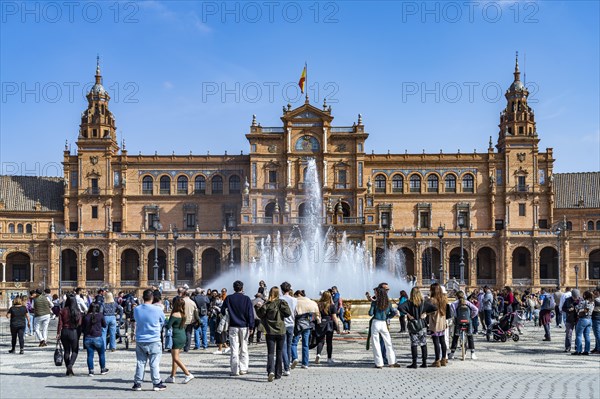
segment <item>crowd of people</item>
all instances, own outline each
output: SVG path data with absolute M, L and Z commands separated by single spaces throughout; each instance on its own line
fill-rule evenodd
M 334 363 L 333 334 L 349 333 L 351 326 L 351 304 L 343 302 L 336 286 L 323 290 L 318 301 L 308 298 L 303 290 L 293 290 L 289 281 L 268 289 L 263 280 L 252 299 L 245 294 L 243 281 L 234 281 L 232 295 L 224 288 L 220 290 L 179 287 L 175 298 L 164 298 L 157 287 L 145 290 L 141 298 L 120 292 L 114 298 L 113 293 L 100 289 L 93 295 L 87 294 L 80 288 L 59 298 L 41 290 L 31 291 L 29 296 L 15 297 L 7 314 L 10 319 L 11 353 L 15 353 L 18 339 L 20 355 L 24 353 L 24 336 L 34 334 L 41 348 L 48 345 L 48 326 L 51 319 L 58 318 L 56 339 L 64 348 L 64 364 L 67 376 L 73 376 L 81 339 L 87 354 L 88 375 L 95 376 L 94 358 L 97 353 L 100 374 L 107 374 L 106 351 L 114 351 L 123 338 L 120 327 L 125 323 L 135 344 L 137 362 L 133 390 L 140 390 L 148 362 L 154 391 L 164 390 L 167 383 L 174 383 L 179 369 L 183 374 L 181 383 L 188 383 L 195 378 L 184 363 L 180 355 L 181 351 L 205 350 L 211 345 L 217 346 L 216 354 L 228 354 L 230 359 L 230 376 L 248 374 L 249 358 L 248 345 L 265 341 L 267 354 L 266 371 L 269 383 L 288 375 L 299 365 L 305 369 L 310 365 L 310 350 L 316 348 L 314 364 L 320 364 L 326 347 L 326 364 Z M 600 288 L 582 293 L 577 289 L 514 292 L 509 286 L 497 291 L 486 286 L 468 293 L 461 291 L 453 292 L 451 302 L 445 287 L 434 282 L 424 294 L 417 286 L 409 292 L 401 291 L 398 300 L 391 298 L 388 283 L 381 283 L 365 296 L 370 301 L 367 349 L 372 349 L 374 368 L 399 367 L 390 332 L 394 318 L 399 317 L 400 333 L 408 333 L 412 361 L 407 368 L 445 367 L 454 356 L 460 332 L 464 330 L 471 359 L 476 360 L 474 335 L 480 334 L 497 339 L 497 326 L 506 320 L 509 325 L 525 319 L 544 327 L 544 341 L 551 341 L 550 326 L 554 320 L 557 328 L 565 328 L 565 351 L 577 355 L 600 354 Z M 172 364 L 169 376 L 163 381 L 160 376 L 159 364 L 163 351 L 170 352 Z M 427 343 L 430 339 L 435 353 L 433 362 L 428 364 Z M 590 331 L 595 336 L 595 348 L 591 348 Z M 420 347 L 421 365 L 417 365 Z M 574 348 L 572 344 L 573 331 L 575 335 Z

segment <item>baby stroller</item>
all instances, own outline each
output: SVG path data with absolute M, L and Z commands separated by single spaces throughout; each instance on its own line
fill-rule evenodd
M 505 314 L 499 321 L 494 322 L 486 334 L 487 341 L 490 341 L 492 337 L 496 341 L 506 342 L 508 338 L 512 338 L 513 342 L 518 342 L 520 337 L 519 336 L 520 331 L 519 328 L 519 322 L 522 321 L 520 316 L 515 312 Z

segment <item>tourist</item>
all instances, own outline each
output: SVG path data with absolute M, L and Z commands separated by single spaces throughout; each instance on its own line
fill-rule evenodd
M 481 308 L 483 311 L 484 316 L 485 332 L 489 335 L 491 331 L 492 318 L 493 312 L 493 300 L 494 302 L 493 296 L 489 287 L 485 285 L 483 296 L 481 302 Z
M 590 352 L 596 354 L 600 354 L 600 287 L 596 287 L 593 292 L 594 300 L 594 308 L 592 314 L 592 329 L 595 339 L 595 348 Z
M 322 322 L 316 325 L 315 332 L 317 339 L 317 352 L 315 360 L 315 364 L 319 364 L 322 350 L 326 342 L 327 346 L 327 364 L 333 364 L 334 362 L 332 357 L 333 347 L 333 334 L 338 324 L 335 306 L 333 303 L 331 293 L 327 290 L 322 293 L 320 300 L 317 302 Z
M 183 371 L 185 376 L 182 383 L 186 384 L 195 378 L 189 371 L 180 359 L 180 352 L 184 347 L 186 343 L 186 332 L 185 328 L 186 320 L 186 309 L 185 311 L 186 302 L 181 298 L 177 298 L 173 304 L 173 307 L 166 327 L 172 329 L 172 337 L 173 341 L 171 350 L 172 364 L 170 376 L 165 381 L 165 383 L 173 383 L 178 367 Z
M 448 307 L 446 295 L 443 294 L 441 287 L 438 283 L 435 283 L 430 286 L 430 298 L 429 302 L 437 309 L 434 313 L 429 313 L 429 330 L 432 331 L 432 338 L 435 354 L 435 360 L 431 365 L 431 367 L 439 367 L 447 365 L 446 355 L 447 353 L 447 349 L 445 337 L 447 322 Z
M 294 293 L 294 295 L 297 301 L 295 312 L 295 323 L 294 338 L 292 344 L 292 360 L 290 368 L 293 369 L 298 365 L 298 355 L 297 346 L 301 337 L 302 341 L 302 353 L 301 368 L 306 369 L 309 367 L 309 349 L 311 330 L 311 321 L 314 321 L 316 325 L 319 325 L 321 321 L 320 311 L 317 303 L 309 298 L 306 297 L 303 290 L 299 290 Z
M 378 287 L 375 292 L 376 296 L 376 300 L 371 302 L 369 315 L 372 316 L 370 328 L 371 334 L 371 340 L 370 344 L 372 347 L 374 359 L 375 367 L 381 369 L 384 365 L 380 343 L 380 339 L 383 340 L 386 350 L 386 354 L 390 367 L 400 367 L 396 362 L 395 352 L 393 348 L 390 334 L 388 328 L 387 320 L 396 316 L 397 312 L 390 303 L 386 289 Z
M 141 383 L 144 378 L 146 364 L 149 362 L 152 382 L 154 391 L 161 391 L 166 389 L 160 378 L 160 372 L 159 368 L 162 351 L 160 337 L 160 333 L 165 323 L 165 319 L 164 312 L 157 307 L 152 305 L 153 292 L 150 288 L 143 291 L 143 304 L 136 306 L 133 312 L 136 323 L 136 355 L 137 365 L 132 389 L 136 391 L 141 391 Z
M 106 322 L 107 327 L 103 329 L 103 334 L 104 342 L 107 342 L 107 335 L 109 339 L 108 349 L 113 353 L 116 349 L 117 318 L 116 315 L 118 314 L 122 314 L 123 311 L 121 306 L 118 305 L 114 300 L 112 292 L 107 292 L 105 295 L 105 299 L 103 308 L 103 312 L 104 318 Z
M 238 280 L 233 283 L 234 294 L 225 297 L 221 311 L 223 317 L 228 311 L 229 319 L 229 338 L 231 347 L 230 360 L 231 375 L 235 376 L 247 374 L 249 358 L 248 353 L 248 341 L 249 329 L 252 329 L 254 325 L 254 311 L 250 298 L 243 293 L 243 283 Z
M 466 327 L 467 342 L 468 348 L 471 352 L 471 359 L 476 361 L 477 357 L 475 351 L 473 336 L 473 329 L 471 320 L 476 316 L 477 316 L 478 310 L 472 303 L 466 300 L 464 291 L 458 291 L 456 294 L 457 300 L 451 304 L 453 308 L 455 316 L 454 321 L 454 332 L 448 359 L 452 359 L 457 346 L 459 336 L 461 329 Z M 463 320 L 468 320 L 468 325 L 461 324 Z
M 285 333 L 283 341 L 283 376 L 290 376 L 290 367 L 292 356 L 291 349 L 294 335 L 295 315 L 294 317 L 297 300 L 292 296 L 293 292 L 291 286 L 288 282 L 284 282 L 280 285 L 282 296 L 280 298 L 286 302 L 290 310 L 290 314 L 284 319 L 285 327 Z
M 26 335 L 29 336 L 33 336 L 35 333 L 35 311 L 34 306 L 35 294 L 35 290 L 30 290 L 28 298 L 27 296 L 26 307 L 29 314 L 30 324 L 28 330 L 26 331 Z
M 210 301 L 209 310 L 209 314 L 208 323 L 210 338 L 210 344 L 216 344 L 216 334 L 217 320 L 220 314 L 220 307 L 217 311 L 215 304 L 217 298 L 218 292 L 214 290 L 208 289 L 207 291 L 207 295 Z
M 214 315 L 214 330 L 215 342 L 217 346 L 217 351 L 213 352 L 213 354 L 225 354 L 231 352 L 227 345 L 227 332 L 228 326 L 224 326 L 224 328 L 219 328 L 222 319 L 225 318 L 225 322 L 222 324 L 227 324 L 227 317 L 221 314 L 221 311 L 223 303 L 221 296 L 217 290 L 213 290 L 213 298 L 211 302 L 211 308 Z
M 101 375 L 105 375 L 108 371 L 106 367 L 105 360 L 106 340 L 103 335 L 103 330 L 107 325 L 99 303 L 95 302 L 90 305 L 87 315 L 82 319 L 82 331 L 84 335 L 84 346 L 87 351 L 87 361 L 89 376 L 94 376 L 94 352 L 98 352 Z
M 17 296 L 13 300 L 12 305 L 8 310 L 7 315 L 10 319 L 11 345 L 11 349 L 8 353 L 15 353 L 16 343 L 18 336 L 20 350 L 19 354 L 24 354 L 24 334 L 26 327 L 29 327 L 30 323 L 29 314 L 25 305 L 24 307 L 21 297 Z
M 207 334 L 208 324 L 208 309 L 210 305 L 210 299 L 206 296 L 205 291 L 200 289 L 201 288 L 196 288 L 195 293 L 196 294 L 193 299 L 197 307 L 198 311 L 198 322 L 196 323 L 195 334 L 195 349 L 201 349 L 205 350 L 208 346 L 208 338 Z
M 512 287 L 506 286 L 504 288 L 504 309 L 503 313 L 505 314 L 512 313 L 513 311 L 513 306 L 514 300 L 515 298 L 511 288 Z
M 562 312 L 560 305 L 561 299 L 563 294 L 560 290 L 560 286 L 557 286 L 556 289 L 553 294 L 554 298 L 555 308 L 555 317 L 556 327 L 561 328 L 562 328 L 563 317 Z
M 565 316 L 565 347 L 564 352 L 570 352 L 572 345 L 572 339 L 573 331 L 577 323 L 577 312 L 575 308 L 579 303 L 580 299 L 580 292 L 578 289 L 574 289 L 568 293 L 570 293 L 569 297 L 564 300 L 561 311 Z
M 254 343 L 254 337 L 256 333 L 256 342 L 257 344 L 261 343 L 262 334 L 264 333 L 264 328 L 256 312 L 256 308 L 261 307 L 264 303 L 264 298 L 262 293 L 257 292 L 252 300 L 253 309 L 255 309 L 255 324 L 250 333 L 249 338 L 249 343 Z
M 344 317 L 342 321 L 343 323 L 343 327 L 344 333 L 349 334 L 351 329 L 351 323 L 352 317 L 351 312 L 352 306 L 350 302 L 346 302 L 344 305 Z
M 191 345 L 192 337 L 194 335 L 194 327 L 198 321 L 198 309 L 196 303 L 191 299 L 187 290 L 182 293 L 182 298 L 185 304 L 184 308 L 185 310 L 184 326 L 186 335 L 186 342 L 183 350 L 187 353 Z
M 402 333 L 406 332 L 406 313 L 402 312 L 399 312 L 400 330 L 399 332 Z M 408 300 L 408 295 L 405 290 L 401 290 L 400 292 L 400 296 L 399 300 L 398 305 L 401 305 Z
M 572 353 L 572 355 L 589 355 L 591 345 L 590 336 L 590 332 L 592 325 L 592 315 L 594 308 L 594 298 L 591 291 L 585 291 L 583 295 L 583 300 L 579 301 L 580 302 L 574 306 L 577 313 L 576 336 L 576 352 Z M 585 342 L 585 346 L 583 346 L 583 339 Z
M 552 312 L 555 306 L 554 299 L 553 295 L 547 295 L 544 289 L 542 289 L 542 295 L 543 299 L 540 312 L 540 321 L 544 328 L 545 333 L 543 341 L 551 341 L 550 324 L 551 324 Z
M 336 315 L 338 316 L 338 320 L 343 321 L 344 317 L 345 308 L 344 307 L 342 298 L 336 285 L 331 288 L 332 299 L 333 303 L 336 307 Z
M 561 311 L 562 312 L 562 309 L 565 302 L 570 296 L 571 298 L 571 288 L 567 286 L 565 289 L 565 291 L 561 296 L 559 304 Z M 561 313 L 562 315 L 563 320 L 561 320 L 561 324 L 563 322 L 565 322 L 565 317 L 564 313 Z
M 436 311 L 438 309 L 429 302 L 424 302 L 422 294 L 418 287 L 412 287 L 409 300 L 398 306 L 400 311 L 406 313 L 408 320 L 408 329 L 411 345 L 411 349 L 412 363 L 407 367 L 417 369 L 417 347 L 421 346 L 422 363 L 420 368 L 427 368 L 427 329 L 422 321 L 420 326 L 416 322 L 411 323 L 412 320 L 419 321 L 425 318 L 426 314 Z M 412 324 L 417 324 L 416 326 L 411 328 Z
M 47 335 L 52 309 L 51 311 L 52 304 L 39 288 L 34 292 L 34 299 L 33 304 L 35 319 L 35 333 L 39 341 L 39 347 L 47 347 Z
M 478 312 L 480 310 L 478 298 L 478 291 L 474 290 L 470 296 L 469 295 L 468 299 L 476 308 L 477 306 Z M 472 322 L 473 330 L 473 334 L 477 334 L 478 332 L 479 322 L 479 318 L 477 314 L 476 316 L 472 317 L 471 324 Z
M 269 292 L 268 300 L 260 307 L 256 309 L 256 313 L 260 318 L 266 330 L 267 354 L 267 367 L 268 381 L 271 382 L 275 379 L 281 379 L 284 360 L 283 353 L 286 349 L 284 343 L 286 332 L 285 319 L 291 316 L 292 313 L 287 301 L 280 299 L 278 287 L 272 287 Z M 281 285 L 288 284 L 284 287 L 289 288 L 289 284 L 285 283 Z
M 81 329 L 82 318 L 82 314 L 79 309 L 78 303 L 75 295 L 67 295 L 65 305 L 61 310 L 58 317 L 57 339 L 60 339 L 64 350 L 64 362 L 66 369 L 66 376 L 74 376 L 73 367 L 78 356 L 79 348 L 79 337 Z

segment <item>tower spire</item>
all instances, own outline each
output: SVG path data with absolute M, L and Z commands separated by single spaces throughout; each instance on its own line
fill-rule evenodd
M 515 66 L 514 76 L 514 80 L 515 82 L 520 81 L 520 73 L 518 61 L 518 51 L 516 51 Z
M 100 70 L 100 58 L 98 53 L 97 58 L 97 64 L 95 78 L 95 83 L 98 84 L 102 84 L 102 78 Z

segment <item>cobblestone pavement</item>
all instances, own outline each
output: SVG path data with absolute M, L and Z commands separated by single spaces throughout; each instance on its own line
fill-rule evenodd
M 89 398 L 96 395 L 111 398 L 159 397 L 262 398 L 271 397 L 318 398 L 389 397 L 442 398 L 600 398 L 600 355 L 574 357 L 563 353 L 564 330 L 553 328 L 553 342 L 542 342 L 543 330 L 529 325 L 519 342 L 486 342 L 484 335 L 476 338 L 478 360 L 451 360 L 448 367 L 421 369 L 391 368 L 375 369 L 371 351 L 365 350 L 367 320 L 353 320 L 353 333 L 346 335 L 335 335 L 333 365 L 311 363 L 308 370 L 298 368 L 288 377 L 268 384 L 266 372 L 266 348 L 264 344 L 250 346 L 250 374 L 238 377 L 229 377 L 228 355 L 214 355 L 212 350 L 194 350 L 182 355 L 182 359 L 197 378 L 188 384 L 169 384 L 165 392 L 153 392 L 151 382 L 144 382 L 142 393 L 131 391 L 135 362 L 135 349 L 125 350 L 122 345 L 115 353 L 107 353 L 107 366 L 111 371 L 105 376 L 87 377 L 86 356 L 82 350 L 76 364 L 75 377 L 64 377 L 65 369 L 53 365 L 53 345 L 39 349 L 33 337 L 26 337 L 25 355 L 8 354 L 10 337 L 6 318 L 1 318 L 0 326 L 0 398 Z M 410 363 L 410 349 L 407 335 L 398 333 L 398 323 L 396 319 L 392 325 L 394 347 L 400 363 L 404 366 Z M 161 376 L 165 379 L 170 368 L 170 354 L 164 352 L 161 362 Z M 433 347 L 429 346 L 429 363 L 433 362 Z M 56 321 L 51 321 L 50 331 L 56 331 Z M 315 349 L 310 356 L 314 361 Z

